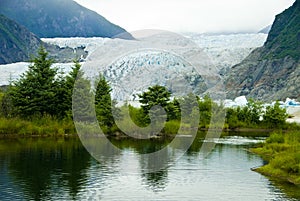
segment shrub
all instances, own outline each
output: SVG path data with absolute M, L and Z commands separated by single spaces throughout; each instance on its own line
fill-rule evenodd
M 164 126 L 163 132 L 166 134 L 177 134 L 180 126 L 180 121 L 175 120 L 171 120 L 171 121 L 165 123 L 165 128 Z
M 266 141 L 266 143 L 270 143 L 268 144 L 275 143 L 284 143 L 285 141 L 283 134 L 279 133 L 273 133 Z
M 280 169 L 288 173 L 299 173 L 300 161 L 298 160 L 299 158 L 299 153 L 288 154 L 284 153 L 277 156 L 272 160 L 270 161 L 270 165 L 275 168 Z

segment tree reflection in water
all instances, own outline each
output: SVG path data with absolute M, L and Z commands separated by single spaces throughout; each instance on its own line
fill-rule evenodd
M 9 168 L 9 172 L 16 184 L 20 185 L 26 195 L 30 195 L 30 199 L 38 200 L 52 197 L 51 195 L 52 188 L 56 188 L 55 191 L 59 191 L 63 194 L 67 193 L 65 190 L 69 191 L 69 195 L 74 199 L 81 188 L 81 186 L 87 178 L 86 170 L 90 165 L 91 158 L 88 152 L 87 153 L 77 138 L 67 139 L 58 139 L 51 138 L 47 139 L 21 139 L 16 141 L 19 145 L 10 158 Z

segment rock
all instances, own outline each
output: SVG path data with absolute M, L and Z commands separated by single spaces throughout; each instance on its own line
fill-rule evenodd
M 297 37 L 300 29 L 300 4 L 298 0 L 291 7 L 278 15 L 277 15 L 267 40 L 263 47 L 256 49 L 243 61 L 239 64 L 234 66 L 225 81 L 227 92 L 227 97 L 230 98 L 242 95 L 253 98 L 267 101 L 270 100 L 285 99 L 287 96 L 295 99 L 300 99 L 300 61 L 300 41 Z
M 75 59 L 84 58 L 88 55 L 84 47 L 69 48 L 69 47 L 60 48 L 59 46 L 46 43 L 42 42 L 39 37 L 32 33 L 23 26 L 5 16 L 1 15 L 0 16 L 0 64 L 6 64 L 18 62 L 23 61 L 30 61 L 31 57 L 36 55 L 37 51 L 40 46 L 44 46 L 49 53 L 49 57 L 53 59 L 57 62 L 64 63 L 71 62 Z
M 40 39 L 35 35 L 29 31 L 23 26 L 20 25 L 14 21 L 0 14 L 0 64 L 4 64 L 28 60 L 31 54 L 35 54 L 37 49 L 42 43 Z

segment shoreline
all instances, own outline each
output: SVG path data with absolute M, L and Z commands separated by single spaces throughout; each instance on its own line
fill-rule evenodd
M 251 170 L 267 177 L 269 177 L 269 178 L 278 180 L 282 182 L 287 182 L 296 186 L 300 187 L 300 182 L 297 182 L 295 178 L 292 178 L 294 177 L 292 176 L 297 177 L 297 175 L 288 176 L 284 175 L 276 175 L 271 173 L 267 171 L 264 171 L 262 168 L 266 166 L 265 164 L 264 166 L 253 168 L 251 168 Z
M 60 134 L 31 134 L 27 133 L 29 134 L 0 134 L 0 139 L 9 138 L 31 138 L 29 137 L 37 138 L 42 137 L 40 138 L 47 137 L 78 137 L 78 133 Z M 270 133 L 274 131 L 274 129 L 254 128 L 239 128 L 237 129 L 222 129 L 222 133 L 226 133 L 230 132 L 235 133 L 249 133 L 253 132 L 262 133 Z M 131 138 L 131 137 L 121 132 L 116 132 L 112 134 L 105 134 L 106 138 L 107 137 L 122 139 L 126 139 Z M 161 133 L 160 134 L 154 135 L 149 138 L 150 139 L 157 139 L 167 137 L 172 138 L 179 134 L 180 133 L 175 134 L 171 134 Z M 204 129 L 202 128 L 197 131 L 199 132 L 204 132 L 210 130 L 207 128 Z M 214 130 L 221 130 L 219 129 L 211 129 Z M 184 135 L 186 134 L 181 134 Z M 256 136 L 259 137 L 261 136 Z
M 267 163 L 259 167 L 250 168 L 251 170 L 273 179 L 279 180 L 283 182 L 287 182 L 296 186 L 300 186 L 300 140 L 300 132 L 298 131 L 285 132 L 287 133 L 280 132 L 271 134 L 267 139 L 265 143 L 260 146 L 255 147 L 248 150 L 248 151 L 261 157 Z

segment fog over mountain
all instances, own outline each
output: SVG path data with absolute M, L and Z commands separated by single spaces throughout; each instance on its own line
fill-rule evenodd
M 128 31 L 132 31 L 144 29 L 159 29 L 182 33 L 183 32 L 212 33 L 256 33 L 268 25 L 272 24 L 276 15 L 292 5 L 295 0 L 234 0 L 186 0 L 188 1 L 180 0 L 129 0 L 124 1 L 116 0 L 103 0 L 99 1 L 93 0 L 74 0 L 77 2 L 103 15 L 116 24 L 120 25 Z

